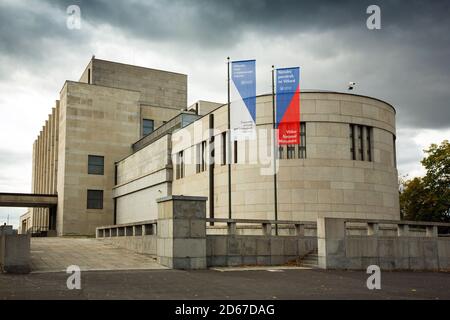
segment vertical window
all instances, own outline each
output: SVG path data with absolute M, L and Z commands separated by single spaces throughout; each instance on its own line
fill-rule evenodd
M 197 144 L 196 147 L 196 173 L 198 173 L 202 172 L 206 170 L 206 141 L 202 141 L 202 142 Z
M 238 142 L 236 139 L 234 142 L 234 163 L 237 163 L 238 161 Z
M 88 155 L 88 174 L 103 175 L 104 173 L 104 156 Z
M 294 159 L 295 157 L 295 145 L 287 145 L 287 159 Z
M 394 163 L 394 167 L 397 168 L 397 164 L 396 149 L 396 137 L 397 136 L 393 135 L 393 155 Z
M 354 126 L 355 125 L 351 124 L 349 126 L 350 147 L 350 152 L 351 158 L 352 160 L 356 160 L 355 146 L 354 133 Z
M 143 136 L 147 135 L 154 131 L 154 121 L 151 119 L 143 119 Z
M 201 146 L 201 170 L 202 172 L 206 170 L 206 141 L 202 141 Z
M 103 190 L 87 190 L 87 209 L 103 209 Z
M 88 79 L 87 83 L 90 84 L 91 84 L 91 71 L 89 67 L 88 72 Z
M 357 142 L 358 160 L 364 160 L 363 155 L 363 147 L 362 130 L 362 126 L 357 125 Z
M 278 159 L 283 159 L 284 146 L 283 148 L 283 146 L 279 146 L 278 149 Z
M 350 151 L 351 160 L 372 161 L 372 131 L 372 127 L 360 125 L 353 124 L 349 124 Z
M 372 145 L 371 141 L 372 137 L 372 128 L 370 127 L 366 127 L 367 131 L 366 140 L 365 148 L 366 147 L 367 156 L 365 160 L 370 161 L 372 161 Z
M 114 184 L 117 185 L 118 179 L 118 167 L 116 162 L 115 164 L 115 169 L 114 180 Z
M 301 122 L 300 125 L 300 142 L 298 152 L 299 153 L 298 158 L 301 159 L 305 159 L 306 157 L 306 124 L 305 122 Z
M 176 179 L 179 179 L 184 178 L 184 174 L 185 170 L 184 165 L 184 153 L 185 152 L 181 151 L 177 153 L 176 162 Z
M 224 165 L 226 164 L 227 155 L 226 151 L 227 149 L 226 132 L 222 132 L 221 135 L 222 153 L 222 159 L 221 164 Z
M 199 143 L 195 145 L 195 152 L 196 158 L 195 156 L 196 173 L 202 172 L 201 171 L 201 163 L 202 151 L 201 149 L 202 145 L 203 144 Z

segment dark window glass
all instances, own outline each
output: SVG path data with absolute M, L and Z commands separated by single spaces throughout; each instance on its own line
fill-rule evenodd
M 372 129 L 371 127 L 367 127 L 366 145 L 367 151 L 367 161 L 372 161 L 372 144 L 371 140 L 372 134 Z
M 143 134 L 144 136 L 149 134 L 154 131 L 154 121 L 150 119 L 143 119 Z
M 294 159 L 295 157 L 295 145 L 287 145 L 287 159 Z
M 103 190 L 87 190 L 87 209 L 103 209 Z
M 284 146 L 283 148 L 283 146 L 279 146 L 278 149 L 278 157 L 279 159 L 283 159 Z
M 238 161 L 238 142 L 236 139 L 234 142 L 234 163 L 237 163 Z
M 363 155 L 363 147 L 362 130 L 362 126 L 358 125 L 357 128 L 358 146 L 358 160 L 364 160 Z
M 371 161 L 373 157 L 372 154 L 372 127 L 354 124 L 350 124 L 349 127 L 350 149 L 351 157 L 352 160 Z
M 88 155 L 88 174 L 104 175 L 104 156 Z
M 350 151 L 351 157 L 352 160 L 356 160 L 355 146 L 354 133 L 354 126 L 355 125 L 351 124 L 349 126 L 350 147 Z
M 224 165 L 227 163 L 226 158 L 227 160 L 227 153 L 226 155 L 227 145 L 226 136 L 226 132 L 222 132 L 221 136 L 222 138 L 222 160 L 221 164 Z
M 306 157 L 306 124 L 305 122 L 301 122 L 300 125 L 300 142 L 298 151 L 299 153 L 298 158 L 301 159 L 305 159 Z
M 176 179 L 180 179 L 184 177 L 184 155 L 183 151 L 179 151 L 177 155 L 176 170 Z
M 206 170 L 206 141 L 203 141 L 201 144 L 201 170 L 202 172 Z
M 397 136 L 393 135 L 393 148 L 394 164 L 395 168 L 397 168 L 397 164 L 396 149 L 396 137 Z

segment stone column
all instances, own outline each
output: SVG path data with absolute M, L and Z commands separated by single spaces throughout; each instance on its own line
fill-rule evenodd
M 324 269 L 341 269 L 346 268 L 345 247 L 345 219 L 333 218 L 319 217 L 317 221 L 318 255 L 319 268 Z
M 165 266 L 176 269 L 205 269 L 207 265 L 206 260 L 206 197 L 184 196 L 178 196 L 175 195 L 166 197 L 157 200 L 158 206 L 157 247 L 157 252 L 158 262 Z

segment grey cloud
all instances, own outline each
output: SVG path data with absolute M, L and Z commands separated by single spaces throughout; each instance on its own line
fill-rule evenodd
M 447 59 L 450 54 L 449 23 L 450 3 L 443 1 L 428 2 L 418 1 L 380 1 L 382 24 L 382 31 L 369 31 L 365 26 L 366 15 L 365 10 L 373 1 L 323 1 L 319 2 L 281 1 L 214 1 L 210 0 L 188 1 L 137 1 L 129 2 L 100 0 L 95 1 L 62 1 L 49 3 L 62 11 L 70 4 L 77 4 L 81 7 L 82 17 L 95 26 L 110 25 L 121 30 L 131 37 L 164 43 L 175 43 L 177 49 L 183 48 L 179 54 L 192 49 L 212 51 L 225 56 L 240 42 L 247 33 L 254 32 L 261 38 L 292 37 L 299 34 L 311 33 L 320 37 L 322 32 L 331 32 L 336 39 L 333 44 L 324 43 L 320 47 L 310 48 L 294 42 L 284 50 L 298 48 L 306 52 L 311 51 L 315 56 L 318 64 L 325 59 L 357 52 L 365 59 L 356 63 L 350 59 L 342 60 L 348 74 L 361 83 L 361 92 L 391 101 L 399 111 L 398 121 L 401 125 L 427 128 L 447 126 L 450 121 L 450 113 L 448 112 L 450 69 Z M 336 74 L 330 76 L 343 84 L 345 74 Z M 282 60 L 282 52 L 272 60 Z M 339 89 L 332 87 L 323 89 Z
M 399 128 L 448 128 L 450 121 L 450 65 L 447 60 L 450 55 L 450 1 L 375 1 L 381 8 L 382 30 L 370 31 L 365 26 L 367 5 L 375 3 L 371 0 L 356 1 L 244 1 L 234 0 L 224 1 L 204 0 L 146 1 L 142 0 L 124 1 L 47 0 L 40 2 L 25 1 L 25 6 L 11 2 L 0 3 L 0 81 L 8 82 L 16 71 L 26 71 L 40 81 L 49 82 L 49 77 L 57 75 L 58 87 L 67 78 L 84 68 L 83 61 L 87 61 L 95 47 L 102 26 L 112 26 L 112 32 L 117 32 L 132 40 L 140 40 L 150 51 L 169 50 L 179 66 L 187 63 L 187 56 L 200 56 L 194 63 L 200 67 L 190 79 L 196 78 L 195 84 L 203 89 L 212 83 L 222 83 L 224 74 L 214 73 L 210 70 L 223 70 L 216 65 L 232 52 L 237 55 L 237 51 L 250 33 L 267 46 L 279 39 L 285 40 L 279 49 L 267 50 L 266 61 L 285 63 L 285 56 L 307 56 L 312 58 L 305 67 L 302 61 L 293 61 L 312 71 L 310 79 L 303 79 L 313 88 L 343 91 L 348 80 L 357 81 L 357 93 L 378 97 L 392 103 L 397 109 L 397 123 Z M 82 21 L 93 27 L 74 32 L 67 29 L 65 24 L 67 5 L 77 4 L 81 7 Z M 419 157 L 416 144 L 400 135 L 398 140 L 407 150 L 399 156 L 399 162 L 409 164 Z M 7 154 L 0 150 L 0 166 L 14 162 L 18 154 Z M 305 34 L 316 41 L 299 42 Z M 246 53 L 253 54 L 251 50 L 259 46 L 248 42 L 249 49 Z

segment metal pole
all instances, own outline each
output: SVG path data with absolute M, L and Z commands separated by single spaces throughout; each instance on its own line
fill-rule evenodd
M 273 177 L 274 175 L 274 205 L 275 221 L 279 220 L 278 219 L 277 198 L 277 175 L 276 168 L 277 154 L 276 131 L 276 119 L 275 112 L 276 114 L 275 103 L 275 73 L 274 66 L 272 66 L 272 106 L 273 110 L 272 114 L 273 126 L 273 143 L 274 147 L 273 152 L 274 172 Z M 275 232 L 277 236 L 278 234 L 278 224 L 275 224 Z
M 228 218 L 231 219 L 232 217 L 232 210 L 231 203 L 232 205 L 231 196 L 231 133 L 230 128 L 231 130 L 230 121 L 231 121 L 230 116 L 230 57 L 227 57 L 227 83 L 228 89 L 227 87 L 228 103 L 228 158 L 228 211 Z

